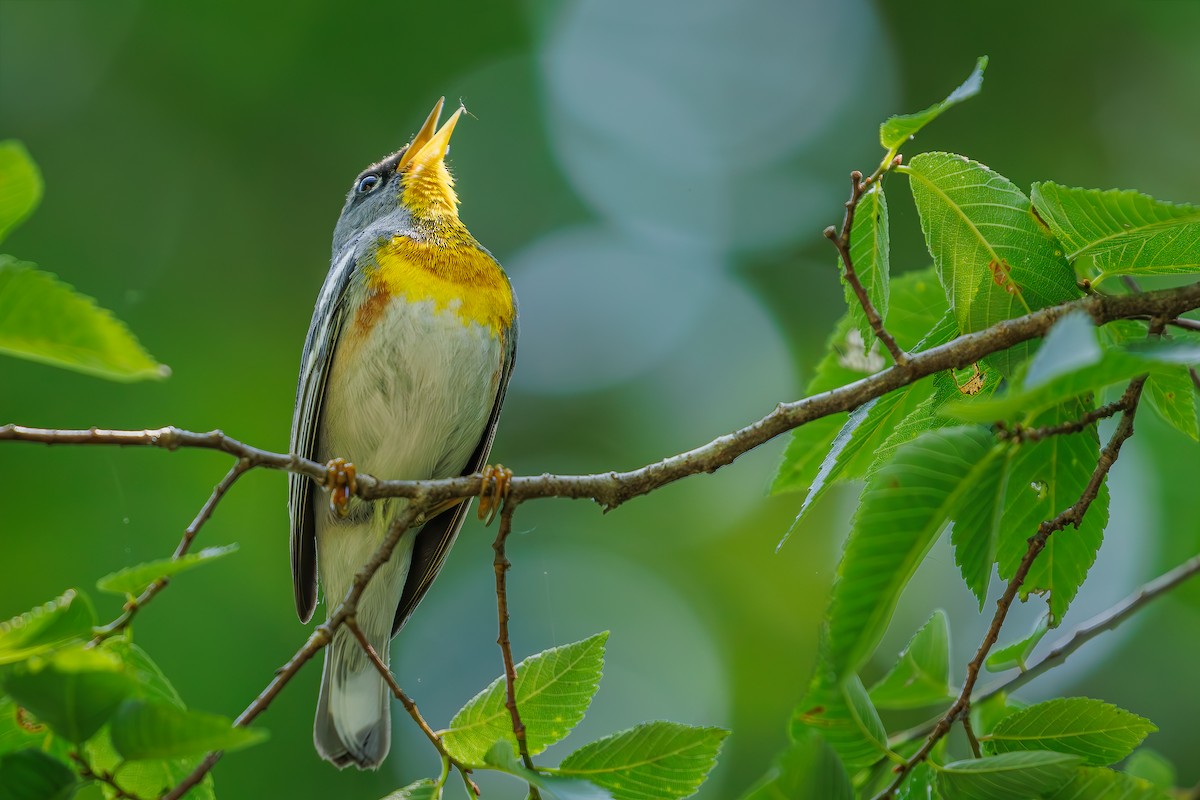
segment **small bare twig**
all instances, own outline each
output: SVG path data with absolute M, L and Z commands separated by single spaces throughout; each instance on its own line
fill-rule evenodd
M 968 713 L 963 715 L 961 718 L 963 729 L 971 749 L 973 756 L 978 759 L 982 757 L 982 753 L 979 741 L 975 733 Z
M 178 560 L 186 554 L 200 529 L 211 517 L 217 505 L 233 485 L 241 476 L 252 468 L 250 461 L 244 457 L 238 459 L 214 489 L 210 496 L 185 531 L 170 560 Z M 169 578 L 161 577 L 152 583 L 136 598 L 131 599 L 125 604 L 122 614 L 110 623 L 95 630 L 93 641 L 99 641 L 118 634 L 127 628 L 139 610 L 152 600 L 169 582 Z
M 502 651 L 506 688 L 506 707 L 510 713 L 512 728 L 524 766 L 531 771 L 536 770 L 528 746 L 525 726 L 521 719 L 517 703 L 515 685 L 517 679 L 508 626 L 510 617 L 507 600 L 506 582 L 507 572 L 511 565 L 506 556 L 505 548 L 507 539 L 511 532 L 513 515 L 518 502 L 510 500 L 504 501 L 500 513 L 500 522 L 498 532 L 493 544 L 496 595 L 497 599 L 498 631 L 497 643 Z M 529 800 L 540 800 L 539 788 L 529 784 Z
M 881 317 L 871 301 L 855 269 L 850 251 L 851 233 L 856 210 L 863 196 L 880 177 L 891 162 L 886 160 L 872 176 L 864 180 L 862 173 L 856 170 L 851 173 L 851 197 L 845 204 L 845 213 L 840 232 L 833 226 L 826 228 L 822 234 L 833 243 L 838 252 L 842 263 L 844 276 L 859 302 L 876 336 L 888 351 L 898 368 L 905 366 L 909 357 L 886 329 Z
M 79 775 L 84 779 L 99 782 L 109 787 L 112 791 L 112 796 L 118 800 L 144 800 L 138 795 L 128 791 L 118 784 L 114 773 L 99 770 L 92 766 L 80 753 L 73 751 L 67 755 L 77 764 Z
M 1003 422 L 997 423 L 996 435 L 999 439 L 1020 442 L 1035 442 L 1052 436 L 1078 433 L 1100 420 L 1108 418 L 1124 410 L 1125 406 L 1123 398 L 1087 412 L 1077 419 L 1053 425 L 1031 428 L 1018 424 L 1009 425 Z
M 1027 551 L 997 604 L 997 609 L 982 642 L 968 665 L 963 686 L 957 699 L 936 723 L 918 752 L 894 769 L 897 774 L 892 783 L 877 796 L 876 800 L 892 798 L 914 767 L 927 759 L 934 746 L 949 732 L 954 723 L 968 716 L 973 691 L 986 657 L 997 640 L 1009 610 L 1034 561 L 1044 548 L 1050 536 L 1069 525 L 1077 526 L 1098 494 L 1103 481 L 1117 458 L 1123 443 L 1133 435 L 1133 423 L 1145 380 L 1145 375 L 1131 381 L 1121 400 L 1123 415 L 1109 442 L 1102 450 L 1095 468 L 1078 500 L 1051 520 L 1041 523 L 1036 533 L 1029 539 Z M 1161 323 L 1152 327 L 1152 335 L 1161 332 Z

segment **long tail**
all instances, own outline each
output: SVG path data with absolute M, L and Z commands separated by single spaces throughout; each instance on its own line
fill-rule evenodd
M 314 728 L 314 743 L 319 754 L 341 768 L 352 764 L 361 769 L 376 769 L 389 752 L 391 728 L 387 686 L 350 631 L 341 626 L 335 633 L 332 642 L 326 649 L 322 680 Z M 389 661 L 389 630 L 382 637 L 366 635 L 386 666 Z

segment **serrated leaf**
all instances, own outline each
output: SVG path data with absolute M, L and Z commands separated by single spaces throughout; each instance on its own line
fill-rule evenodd
M 1126 775 L 1101 767 L 1078 767 L 1071 780 L 1058 791 L 1044 796 L 1047 800 L 1170 800 L 1168 795 L 1147 781 Z
M 1142 717 L 1101 701 L 1088 698 L 1059 698 L 1030 706 L 1006 717 L 999 722 L 983 743 L 986 751 L 992 753 L 1003 753 L 1032 750 L 1060 752 L 1079 756 L 1085 765 L 1106 766 L 1125 758 L 1157 727 Z
M 972 476 L 974 484 L 970 492 L 961 494 L 951 511 L 955 522 L 951 532 L 951 540 L 955 561 L 968 588 L 976 596 L 981 612 L 984 605 L 1004 526 L 1005 499 L 1011 472 L 1013 449 L 996 444 L 977 464 Z
M 1099 439 L 1094 425 L 1081 432 L 1047 437 L 1039 442 L 1023 442 L 1012 457 L 1004 513 L 1005 521 L 997 550 L 999 573 L 1003 580 L 1011 579 L 1028 549 L 1028 539 L 1035 534 L 1041 522 L 1051 519 L 1077 501 L 1085 490 L 1100 455 Z M 1034 562 L 1021 588 L 1022 600 L 1034 592 L 1047 592 L 1051 627 L 1057 627 L 1093 563 L 1102 541 L 1108 518 L 1108 489 L 1105 481 L 1078 527 L 1052 534 Z M 1035 426 L 1057 424 L 1080 417 L 1090 407 L 1075 400 L 1032 421 Z
M 78 744 L 90 738 L 107 722 L 118 706 L 134 689 L 133 681 L 124 673 L 120 662 L 107 653 L 76 646 L 44 658 L 40 657 L 24 663 L 5 676 L 4 689 L 21 706 L 26 708 L 63 738 Z
M 1033 184 L 1031 195 L 1038 213 L 1066 248 L 1067 258 L 1095 274 L 1093 285 L 1115 275 L 1158 275 L 1200 272 L 1200 206 L 1163 202 L 1135 191 L 1080 189 L 1044 182 Z
M 526 732 L 527 747 L 531 755 L 536 755 L 566 736 L 584 716 L 599 683 L 608 633 L 604 632 L 579 642 L 549 649 L 523 660 L 516 668 L 515 697 Z M 512 732 L 510 714 L 506 706 L 506 684 L 503 677 L 497 679 L 465 705 L 453 718 L 443 737 L 446 748 L 457 759 L 468 764 L 478 764 L 497 741 L 506 741 L 516 748 L 516 739 Z
M 0 755 L 0 800 L 67 800 L 73 796 L 78 786 L 77 776 L 69 766 L 37 749 L 25 749 Z
M 1015 668 L 1025 670 L 1028 659 L 1038 644 L 1049 630 L 1049 616 L 1044 614 L 1039 618 L 1030 634 L 1002 647 L 995 648 L 989 655 L 985 661 L 985 668 L 992 672 L 1000 672 Z
M 854 800 L 854 792 L 845 770 L 833 749 L 816 732 L 805 731 L 780 755 L 766 775 L 742 796 L 740 800 Z
M 606 790 L 587 780 L 562 776 L 528 769 L 520 762 L 512 745 L 504 741 L 498 741 L 488 750 L 484 757 L 484 763 L 493 768 L 517 777 L 538 788 L 544 800 L 614 800 L 613 795 Z
M 850 255 L 856 274 L 875 310 L 883 321 L 887 319 L 889 298 L 890 254 L 888 211 L 882 184 L 876 182 L 862 196 L 856 209 L 850 233 Z M 850 317 L 862 340 L 864 353 L 875 340 L 874 331 L 858 298 L 847 280 L 846 281 L 843 264 L 840 273 Z
M 421 779 L 386 795 L 382 800 L 441 800 L 442 794 L 440 787 L 431 779 Z
M 265 730 L 240 727 L 234 727 L 232 721 L 222 716 L 181 709 L 172 704 L 159 701 L 125 700 L 112 718 L 110 732 L 114 747 L 126 760 L 163 760 L 180 758 L 220 750 L 235 750 L 254 745 L 266 740 L 269 736 Z
M 1145 780 L 1152 785 L 1161 789 L 1167 790 L 1174 787 L 1177 779 L 1176 770 L 1173 764 L 1161 754 L 1154 750 L 1146 747 L 1142 747 L 1135 751 L 1127 761 L 1124 767 L 1125 774 Z
M 11 231 L 31 214 L 40 201 L 43 191 L 41 173 L 21 142 L 14 140 L 0 141 L 0 241 L 4 240 Z
M 896 664 L 870 691 L 870 698 L 878 709 L 908 709 L 925 707 L 953 699 L 949 683 L 949 632 L 948 621 L 944 611 L 938 609 L 916 633 L 901 652 Z
M 1002 691 L 988 697 L 981 702 L 973 702 L 970 711 L 972 726 L 977 735 L 984 735 L 990 732 L 1000 720 L 1026 706 Z
M 925 153 L 914 158 L 906 168 L 925 238 L 960 328 L 966 333 L 981 330 L 1003 320 L 1076 298 L 1080 294 L 1071 268 L 1057 247 L 1057 243 L 1033 217 L 1029 200 L 1013 183 L 981 164 L 950 153 Z M 1011 374 L 1030 351 L 1027 342 L 994 355 L 992 361 L 1003 374 Z
M 97 581 L 97 589 L 110 593 L 136 596 L 160 578 L 167 578 L 213 560 L 226 556 L 238 550 L 237 543 L 224 546 L 206 548 L 196 553 L 186 554 L 177 559 L 167 558 L 128 567 L 107 575 Z
M 943 794 L 956 800 L 1008 800 L 1037 797 L 1059 790 L 1070 781 L 1080 761 L 1078 757 L 1054 752 L 1034 752 L 1005 753 L 1005 754 L 969 760 L 953 762 L 944 766 L 938 774 L 938 785 Z
M 898 448 L 892 461 L 878 470 L 867 482 L 840 564 L 830 603 L 828 659 L 839 677 L 856 672 L 871 655 L 888 625 L 899 596 L 957 504 L 962 493 L 972 490 L 976 475 L 994 445 L 992 434 L 980 428 L 961 427 L 931 431 Z
M 892 116 L 880 126 L 880 141 L 882 146 L 890 152 L 898 149 L 927 124 L 931 122 L 951 107 L 978 94 L 982 87 L 983 75 L 988 63 L 987 55 L 978 58 L 975 66 L 968 78 L 943 100 L 919 112 L 903 115 Z
M 98 306 L 93 299 L 78 292 L 52 274 L 36 269 L 35 265 L 0 254 L 0 352 L 19 357 L 117 381 L 131 381 L 166 378 L 170 369 L 157 363 L 144 349 L 128 328 L 109 311 Z
M 793 740 L 800 740 L 809 733 L 808 728 L 817 731 L 836 752 L 847 767 L 852 770 L 867 766 L 877 761 L 888 752 L 887 734 L 882 722 L 857 674 L 852 674 L 844 679 L 839 679 L 828 666 L 828 657 L 823 655 L 818 659 L 818 668 L 807 693 L 794 711 L 791 727 Z
M 72 588 L 58 598 L 32 610 L 0 624 L 0 665 L 14 663 L 74 641 L 90 639 L 97 618 L 90 599 Z
M 567 756 L 556 771 L 559 775 L 586 779 L 608 790 L 616 800 L 674 800 L 690 796 L 697 791 L 715 764 L 722 743 L 728 732 L 719 728 L 690 726 L 671 722 L 657 721 L 645 723 L 586 745 Z

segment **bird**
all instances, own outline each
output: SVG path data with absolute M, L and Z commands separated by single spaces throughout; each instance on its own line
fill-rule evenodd
M 329 466 L 336 489 L 326 501 L 324 487 L 308 476 L 292 473 L 289 479 L 290 552 L 296 609 L 302 622 L 309 622 L 317 603 L 318 578 L 329 617 L 349 590 L 356 572 L 368 561 L 409 501 L 399 497 L 364 502 L 348 490 L 359 471 L 384 479 L 440 479 L 494 469 L 486 465 L 517 352 L 517 305 L 510 281 L 495 257 L 472 236 L 458 215 L 459 202 L 445 157 L 463 106 L 438 127 L 445 99 L 441 98 L 409 144 L 362 171 L 354 180 L 334 229 L 331 265 L 319 294 L 303 348 L 291 434 L 291 452 Z M 341 625 L 326 648 L 314 729 L 317 754 L 340 768 L 376 769 L 389 753 L 391 733 L 388 687 L 351 631 Z M 355 621 L 386 666 L 390 643 L 431 587 L 465 519 L 470 499 L 419 515 L 359 598 Z

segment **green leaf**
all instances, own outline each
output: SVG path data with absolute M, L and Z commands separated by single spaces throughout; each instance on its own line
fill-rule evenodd
M 1032 216 L 1029 199 L 1010 181 L 977 162 L 948 153 L 924 153 L 914 158 L 906 168 L 925 238 L 959 326 L 965 332 L 978 331 L 1003 320 L 1079 297 L 1073 273 L 1054 240 Z M 993 363 L 1005 374 L 1011 374 L 1030 350 L 1027 342 L 992 356 Z
M 1007 645 L 994 649 L 985 661 L 985 668 L 992 672 L 1000 672 L 1015 668 L 1025 671 L 1027 664 L 1027 660 L 1049 629 L 1049 616 L 1044 614 L 1038 620 L 1030 634 Z
M 0 800 L 67 800 L 73 796 L 78 786 L 78 781 L 72 769 L 62 762 L 37 749 L 26 749 L 0 755 Z
M 956 563 L 968 588 L 976 596 L 981 612 L 984 606 L 1005 523 L 1003 512 L 1012 464 L 1013 448 L 995 444 L 976 466 L 972 476 L 974 484 L 970 492 L 960 495 L 951 513 L 956 521 L 950 535 Z
M 532 756 L 564 738 L 583 717 L 598 686 L 602 670 L 607 631 L 579 642 L 549 649 L 523 660 L 516 668 L 515 697 L 526 732 L 527 747 Z M 465 705 L 454 717 L 444 735 L 445 747 L 457 759 L 468 764 L 479 764 L 492 746 L 501 739 L 516 747 L 516 739 L 512 732 L 510 714 L 506 706 L 506 684 L 502 677 L 497 679 Z
M 112 637 L 101 642 L 100 649 L 117 657 L 123 664 L 126 672 L 136 683 L 131 696 L 144 699 L 164 701 L 181 709 L 185 708 L 183 701 L 176 690 L 162 671 L 146 652 L 136 644 L 122 637 Z
M 980 56 L 968 78 L 943 100 L 919 112 L 911 114 L 892 116 L 880 125 L 880 144 L 890 152 L 897 150 L 921 129 L 951 107 L 979 93 L 983 82 L 983 75 L 988 63 L 988 56 Z
M 91 638 L 96 621 L 95 611 L 88 597 L 71 588 L 58 598 L 28 612 L 0 624 L 0 665 L 14 663 L 74 641 Z
M 817 733 L 806 730 L 780 755 L 766 775 L 742 796 L 741 800 L 854 800 L 854 792 L 845 770 L 834 751 Z
M 606 790 L 588 781 L 576 778 L 571 778 L 527 769 L 518 759 L 516 752 L 510 742 L 498 741 L 485 753 L 484 763 L 493 768 L 517 777 L 538 788 L 544 800 L 614 800 L 613 795 Z
M 987 698 L 981 702 L 973 702 L 970 711 L 972 726 L 977 735 L 984 735 L 990 732 L 1000 720 L 1026 706 L 1002 691 Z
M 5 677 L 4 687 L 17 703 L 30 711 L 62 737 L 77 744 L 89 739 L 106 723 L 118 706 L 134 690 L 134 684 L 123 670 L 120 662 L 109 654 L 93 649 L 74 647 L 45 658 L 40 657 L 26 662 Z
M 840 680 L 828 666 L 828 657 L 823 655 L 818 662 L 818 668 L 808 692 L 793 714 L 791 729 L 793 740 L 800 741 L 811 732 L 807 729 L 816 730 L 835 751 L 849 769 L 857 769 L 875 763 L 888 752 L 887 733 L 857 673 Z
M 1111 190 L 1107 191 L 1071 188 L 1048 182 L 1033 184 L 1032 197 L 1037 212 L 1065 247 L 1067 258 L 1085 271 L 1094 274 L 1093 285 L 1115 275 L 1145 276 L 1200 272 L 1200 206 L 1163 202 L 1134 191 Z
M 1012 457 L 1005 503 L 1004 523 L 997 551 L 1000 577 L 1005 580 L 1011 579 L 1028 550 L 1028 539 L 1035 534 L 1041 522 L 1051 519 L 1077 501 L 1085 490 L 1100 454 L 1099 439 L 1094 425 L 1081 432 L 1049 437 L 1040 441 L 1022 443 Z M 1050 627 L 1057 627 L 1096 557 L 1108 519 L 1108 489 L 1105 481 L 1078 527 L 1053 533 L 1034 562 L 1021 588 L 1022 600 L 1034 592 L 1049 592 Z M 1034 426 L 1057 424 L 1078 418 L 1090 407 L 1076 401 L 1054 409 L 1033 421 Z
M 1177 778 L 1175 767 L 1171 762 L 1155 750 L 1146 747 L 1142 747 L 1135 751 L 1126 762 L 1124 769 L 1125 774 L 1142 779 L 1161 789 L 1168 790 L 1175 786 Z
M 181 758 L 217 750 L 236 750 L 265 741 L 268 736 L 266 730 L 234 727 L 232 721 L 225 717 L 194 711 L 183 710 L 172 704 L 158 701 L 127 700 L 119 707 L 111 722 L 112 743 L 118 752 L 127 760 L 157 760 Z
M 1078 767 L 1069 782 L 1056 792 L 1043 796 L 1048 800 L 1170 800 L 1167 794 L 1147 781 L 1126 775 L 1101 767 Z
M 159 364 L 147 353 L 129 330 L 108 311 L 98 306 L 93 299 L 77 292 L 50 273 L 37 270 L 33 264 L 16 260 L 12 256 L 0 255 L 0 352 L 117 381 L 129 381 L 166 378 L 170 370 Z
M 1151 374 L 1145 384 L 1144 398 L 1157 415 L 1169 424 L 1194 440 L 1200 440 L 1200 423 L 1198 425 L 1196 397 L 1193 381 L 1186 365 L 1163 365 L 1160 369 Z
M 949 629 L 946 614 L 939 608 L 917 632 L 901 652 L 897 663 L 870 691 L 870 697 L 876 707 L 884 709 L 908 709 L 925 707 L 953 699 L 949 683 Z
M 441 788 L 431 779 L 422 779 L 390 793 L 380 800 L 441 800 L 442 796 Z
M 238 544 L 231 544 L 226 546 L 206 548 L 196 553 L 184 555 L 176 559 L 167 558 L 128 567 L 105 576 L 97 582 L 97 588 L 108 593 L 131 595 L 138 595 L 150 585 L 160 578 L 166 578 L 237 551 Z
M 856 210 L 850 233 L 850 256 L 858 278 L 880 318 L 886 320 L 888 311 L 890 268 L 890 250 L 888 212 L 886 200 L 881 183 L 875 183 L 863 195 Z M 840 273 L 850 317 L 863 342 L 863 351 L 867 351 L 875 340 L 874 331 L 858 298 L 847 280 L 843 269 Z
M 938 789 L 937 775 L 933 767 L 927 762 L 922 762 L 911 771 L 905 781 L 896 793 L 897 800 L 942 800 L 942 795 Z
M 836 674 L 843 677 L 857 671 L 871 655 L 888 625 L 899 596 L 965 491 L 972 491 L 981 464 L 985 465 L 994 446 L 992 434 L 977 428 L 962 427 L 931 431 L 898 448 L 892 461 L 881 468 L 868 480 L 839 566 L 829 613 L 829 660 Z
M 1087 698 L 1059 698 L 1030 706 L 1006 717 L 998 723 L 983 744 L 988 753 L 1003 753 L 1033 750 L 1047 750 L 1079 756 L 1085 765 L 1105 766 L 1121 760 L 1130 754 L 1156 726 L 1142 717 L 1101 701 Z
M 939 790 L 948 797 L 958 800 L 1014 800 L 1041 796 L 1059 790 L 1070 781 L 1080 760 L 1074 756 L 1051 752 L 1020 752 L 954 762 L 944 766 L 938 776 Z
M 11 231 L 32 213 L 39 203 L 43 193 L 43 184 L 41 174 L 21 142 L 14 140 L 0 141 L 0 241 L 4 240 Z
M 586 779 L 609 791 L 616 800 L 672 800 L 687 797 L 697 791 L 715 764 L 722 742 L 729 732 L 715 727 L 695 727 L 671 722 L 657 721 L 645 723 L 586 745 L 567 756 L 555 772 L 559 775 Z

